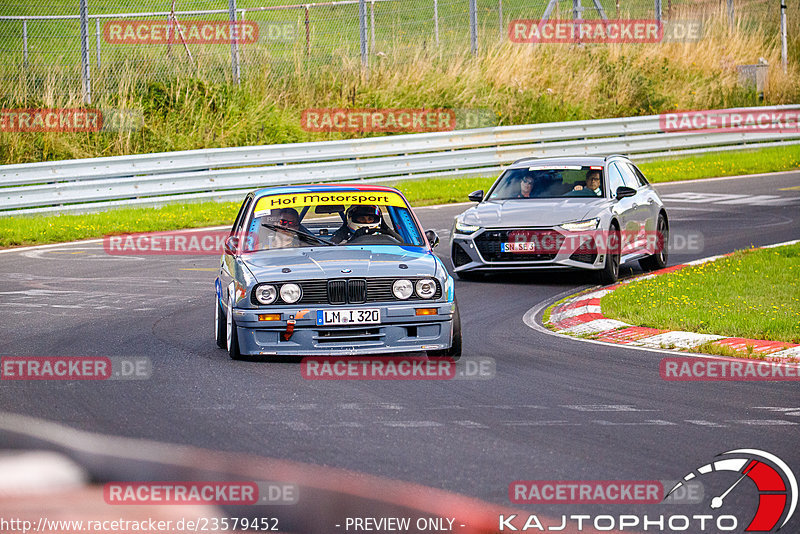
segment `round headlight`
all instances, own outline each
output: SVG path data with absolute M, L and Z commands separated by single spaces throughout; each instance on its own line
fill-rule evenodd
M 275 301 L 277 296 L 277 292 L 276 288 L 272 285 L 261 285 L 256 287 L 255 292 L 255 297 L 258 302 L 266 305 L 271 304 Z
M 395 297 L 401 300 L 406 300 L 412 295 L 413 291 L 413 285 L 410 280 L 401 279 L 397 280 L 393 283 L 392 290 Z
M 428 299 L 433 297 L 436 291 L 436 284 L 434 280 L 430 279 L 422 279 L 417 281 L 415 287 L 417 295 L 424 299 Z
M 280 296 L 283 301 L 288 304 L 292 304 L 296 302 L 300 299 L 302 295 L 302 291 L 299 285 L 293 283 L 289 283 L 281 286 L 280 291 Z

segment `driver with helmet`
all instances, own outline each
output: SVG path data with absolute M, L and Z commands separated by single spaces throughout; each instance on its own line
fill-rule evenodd
M 378 233 L 385 234 L 395 237 L 395 232 L 391 231 L 383 222 L 382 214 L 380 208 L 375 205 L 352 205 L 346 212 L 346 221 L 333 235 L 330 241 L 336 244 L 366 235 Z

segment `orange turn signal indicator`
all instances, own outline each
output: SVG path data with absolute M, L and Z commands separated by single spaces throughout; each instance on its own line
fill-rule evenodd
M 416 311 L 416 316 L 433 315 L 437 315 L 438 311 L 437 308 L 417 308 Z
M 281 314 L 277 313 L 279 314 L 259 314 L 258 316 L 258 320 L 261 321 L 277 321 L 281 320 Z

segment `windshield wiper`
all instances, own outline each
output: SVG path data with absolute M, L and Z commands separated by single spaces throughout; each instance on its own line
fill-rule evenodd
M 328 246 L 336 246 L 335 244 L 313 235 L 305 232 L 301 230 L 275 225 L 268 223 L 261 223 L 261 226 L 270 229 L 274 231 L 286 231 L 298 236 L 299 237 L 305 239 L 310 239 L 317 243 L 322 244 Z

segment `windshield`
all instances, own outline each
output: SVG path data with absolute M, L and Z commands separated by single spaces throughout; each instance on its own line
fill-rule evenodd
M 487 198 L 493 200 L 574 197 L 600 197 L 604 195 L 603 175 L 602 166 L 564 166 L 532 167 L 510 169 L 504 172 L 494 186 Z
M 319 246 L 366 245 L 386 244 L 391 245 L 424 246 L 422 234 L 402 196 L 394 192 L 378 191 L 355 191 L 331 192 L 327 191 L 267 196 L 257 200 L 245 231 L 251 237 L 248 251 Z

